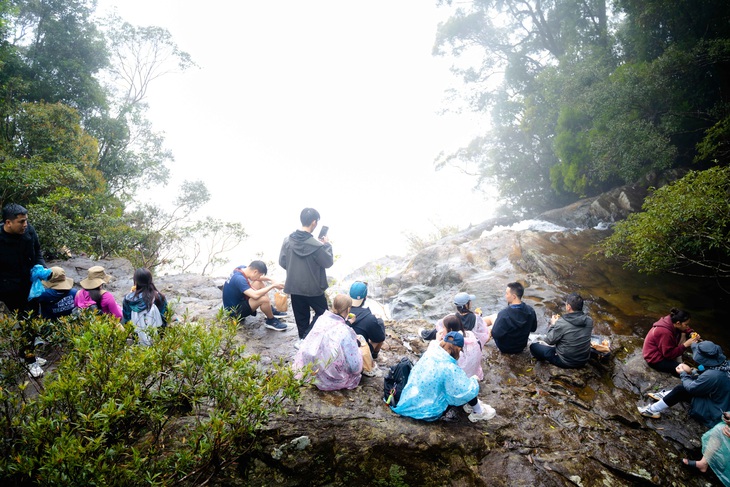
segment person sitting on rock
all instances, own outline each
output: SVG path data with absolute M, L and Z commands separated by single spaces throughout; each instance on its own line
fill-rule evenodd
M 410 372 L 409 378 L 393 411 L 400 415 L 427 421 L 434 421 L 440 418 L 449 406 L 463 406 L 469 414 L 469 420 L 473 422 L 492 419 L 496 413 L 492 407 L 478 400 L 479 386 L 476 376 L 469 377 L 457 364 L 464 345 L 464 338 L 460 332 L 448 332 L 438 346 L 429 347 Z
M 162 322 L 163 327 L 167 326 L 167 317 L 168 303 L 166 297 L 156 288 L 151 271 L 146 268 L 140 268 L 135 271 L 133 278 L 134 287 L 124 298 L 122 304 L 122 324 L 127 323 L 131 319 L 133 311 L 140 312 L 151 308 L 152 305 L 156 306 L 159 312 Z
M 382 319 L 373 315 L 370 309 L 364 306 L 367 296 L 367 283 L 359 281 L 352 283 L 349 294 L 352 299 L 351 313 L 355 315 L 355 319 L 353 323 L 348 322 L 357 335 L 361 335 L 368 344 L 373 359 L 377 358 L 380 350 L 385 340 L 385 330 L 384 323 Z
M 521 301 L 525 290 L 520 282 L 512 282 L 507 285 L 505 296 L 508 306 L 498 313 L 491 330 L 491 335 L 500 352 L 508 354 L 517 354 L 522 352 L 527 345 L 529 334 L 537 330 L 537 323 L 536 314 L 533 308 Z
M 60 267 L 50 267 L 51 273 L 47 280 L 41 281 L 45 289 L 37 299 L 40 304 L 40 314 L 42 318 L 53 320 L 63 316 L 71 315 L 75 307 L 74 299 L 77 292 L 73 287 L 74 282 L 72 278 L 67 278 L 64 269 Z
M 710 467 L 724 485 L 730 487 L 730 411 L 723 414 L 722 422 L 720 422 L 702 436 L 702 451 L 703 455 L 701 459 L 697 461 L 690 460 L 686 458 L 682 459 L 683 464 L 695 468 L 704 473 Z
M 689 313 L 681 309 L 671 308 L 670 314 L 655 322 L 644 339 L 643 356 L 649 367 L 661 372 L 669 373 L 675 376 L 680 377 L 676 371 L 678 365 L 685 350 L 698 341 L 700 337 L 689 327 L 691 317 Z
M 530 354 L 539 361 L 545 361 L 562 368 L 581 368 L 590 360 L 591 346 L 591 336 L 593 328 L 593 320 L 583 312 L 584 299 L 578 294 L 572 293 L 565 297 L 565 305 L 566 313 L 562 316 L 553 314 L 547 333 L 544 338 L 545 344 L 535 342 L 530 345 Z
M 83 289 L 79 290 L 76 294 L 74 300 L 76 307 L 82 309 L 93 308 L 101 313 L 113 315 L 121 320 L 122 316 L 122 312 L 113 295 L 104 288 L 112 277 L 106 273 L 104 267 L 100 266 L 94 266 L 88 269 L 88 274 L 86 278 L 81 280 L 80 284 Z
M 241 265 L 234 270 L 224 284 L 222 292 L 223 308 L 241 323 L 247 316 L 255 316 L 259 307 L 265 316 L 265 327 L 277 331 L 286 331 L 288 328 L 286 324 L 280 322 L 278 318 L 274 316 L 271 302 L 268 293 L 273 289 L 282 290 L 285 284 L 273 282 L 265 277 L 268 271 L 266 264 L 260 260 L 254 260 L 247 266 Z
M 338 294 L 333 301 L 332 311 L 327 310 L 317 320 L 311 330 L 301 342 L 293 364 L 295 369 L 301 369 L 310 364 L 314 375 L 314 383 L 318 389 L 327 391 L 356 388 L 360 383 L 363 365 L 362 357 L 359 349 L 355 332 L 345 321 L 351 309 L 352 300 L 348 295 Z
M 479 341 L 474 332 L 465 330 L 462 322 L 456 314 L 446 315 L 440 322 L 443 326 L 437 333 L 436 340 L 431 341 L 429 348 L 434 347 L 438 347 L 447 333 L 455 331 L 461 333 L 464 338 L 464 345 L 457 363 L 468 376 L 475 376 L 481 381 L 484 377 L 483 369 L 481 364 L 482 354 L 482 345 Z
M 677 365 L 677 371 L 682 381 L 660 400 L 653 404 L 639 409 L 640 415 L 659 420 L 661 412 L 680 402 L 691 402 L 690 416 L 707 427 L 713 427 L 721 418 L 721 413 L 730 409 L 730 362 L 726 358 L 720 346 L 710 341 L 704 341 L 690 345 L 693 351 L 693 359 L 699 366 L 696 372 L 684 363 Z
M 459 292 L 454 297 L 453 301 L 457 311 L 452 315 L 458 318 L 463 325 L 464 330 L 473 332 L 478 339 L 482 348 L 490 339 L 490 332 L 481 315 L 471 310 L 471 305 L 476 297 L 465 292 Z M 442 320 L 440 320 L 434 329 L 426 330 L 422 328 L 418 331 L 421 338 L 427 341 L 437 339 L 437 335 L 440 331 L 442 337 L 445 333 L 445 328 Z

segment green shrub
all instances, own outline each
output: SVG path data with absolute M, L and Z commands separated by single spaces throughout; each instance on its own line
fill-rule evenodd
M 0 347 L 0 424 L 3 455 L 0 459 L 0 480 L 3 485 L 145 485 L 200 484 L 255 446 L 255 433 L 275 414 L 282 413 L 289 402 L 298 399 L 302 381 L 283 363 L 263 367 L 257 355 L 247 355 L 235 341 L 236 323 L 228 319 L 210 326 L 193 323 L 180 323 L 170 327 L 148 347 L 127 344 L 131 328 L 120 330 L 116 319 L 84 313 L 80 318 L 63 320 L 49 328 L 48 323 L 38 320 L 21 325 L 13 318 L 0 319 L 0 331 L 6 338 Z M 23 327 L 49 332 L 46 339 L 60 353 L 57 368 L 31 388 L 19 357 L 24 341 Z

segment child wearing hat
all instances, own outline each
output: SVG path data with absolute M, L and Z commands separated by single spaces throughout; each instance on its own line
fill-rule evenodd
M 87 277 L 80 282 L 82 289 L 77 292 L 74 299 L 75 305 L 79 308 L 87 308 L 94 307 L 101 312 L 115 316 L 121 320 L 122 316 L 122 312 L 113 295 L 104 288 L 105 284 L 109 282 L 111 276 L 105 273 L 104 267 L 100 266 L 94 266 L 89 268 Z
M 66 277 L 65 270 L 60 267 L 50 267 L 51 273 L 47 280 L 41 281 L 45 289 L 38 298 L 40 305 L 40 311 L 41 317 L 45 319 L 54 320 L 60 317 L 70 315 L 76 306 L 75 303 L 75 297 L 77 290 L 73 288 L 73 279 Z
M 722 411 L 730 410 L 730 363 L 719 346 L 709 340 L 691 344 L 693 359 L 699 366 L 696 373 L 687 365 L 683 363 L 678 365 L 676 370 L 683 382 L 674 388 L 659 401 L 649 406 L 638 408 L 641 415 L 659 420 L 661 412 L 680 402 L 691 402 L 690 416 L 707 427 L 712 427 L 721 420 Z

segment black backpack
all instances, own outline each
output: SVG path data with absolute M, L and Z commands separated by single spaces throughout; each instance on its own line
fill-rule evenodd
M 384 387 L 383 400 L 391 407 L 395 407 L 398 403 L 402 392 L 407 383 L 413 364 L 407 357 L 403 357 L 398 363 L 390 367 L 388 374 L 384 379 Z

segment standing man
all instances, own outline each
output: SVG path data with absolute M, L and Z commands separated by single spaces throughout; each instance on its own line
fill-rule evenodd
M 287 331 L 287 325 L 281 322 L 274 316 L 272 306 L 268 294 L 272 289 L 281 289 L 285 286 L 280 283 L 266 284 L 272 280 L 265 277 L 267 273 L 267 266 L 263 261 L 255 260 L 247 266 L 239 266 L 232 273 L 228 280 L 224 283 L 222 296 L 224 309 L 230 312 L 240 323 L 248 316 L 255 316 L 259 307 L 265 316 L 265 327 L 277 331 Z
M 291 296 L 292 309 L 298 329 L 298 335 L 300 340 L 305 338 L 317 318 L 327 310 L 327 301 L 324 293 L 328 286 L 326 273 L 325 269 L 331 267 L 334 262 L 332 247 L 327 236 L 323 236 L 318 240 L 312 234 L 318 224 L 320 217 L 318 211 L 312 208 L 304 208 L 300 215 L 301 228 L 290 234 L 283 242 L 279 258 L 279 265 L 287 271 L 284 291 Z M 314 315 L 310 323 L 310 308 L 314 311 Z
M 28 210 L 18 204 L 11 203 L 4 206 L 2 211 L 3 225 L 0 231 L 0 301 L 4 302 L 10 311 L 21 314 L 31 309 L 28 299 L 29 292 L 31 287 L 31 270 L 35 264 L 45 266 L 45 262 L 42 255 L 38 237 L 32 225 L 28 224 Z
M 530 345 L 530 353 L 539 361 L 544 360 L 562 368 L 579 368 L 584 366 L 590 358 L 591 344 L 591 336 L 593 328 L 593 320 L 582 312 L 584 302 L 582 297 L 576 293 L 572 293 L 565 297 L 566 314 L 562 316 L 558 315 L 553 315 L 548 331 L 545 338 L 546 345 L 537 342 Z
M 527 345 L 529 334 L 536 331 L 537 327 L 536 313 L 533 308 L 522 302 L 524 291 L 523 285 L 518 282 L 508 283 L 505 293 L 505 298 L 509 306 L 499 312 L 492 327 L 491 334 L 498 348 L 502 353 L 513 354 L 521 353 Z
M 31 311 L 32 307 L 28 300 L 29 293 L 31 286 L 31 270 L 35 264 L 45 266 L 45 262 L 42 256 L 38 237 L 33 227 L 28 222 L 28 210 L 18 204 L 11 203 L 4 206 L 2 210 L 3 225 L 0 231 L 0 299 L 6 306 L 11 313 L 17 312 L 19 318 L 24 318 L 27 312 Z M 22 325 L 24 338 L 28 340 L 26 345 L 19 351 L 28 367 L 29 376 L 36 378 L 44 374 L 40 362 L 45 363 L 43 359 L 37 360 L 33 352 L 35 337 L 30 327 Z

